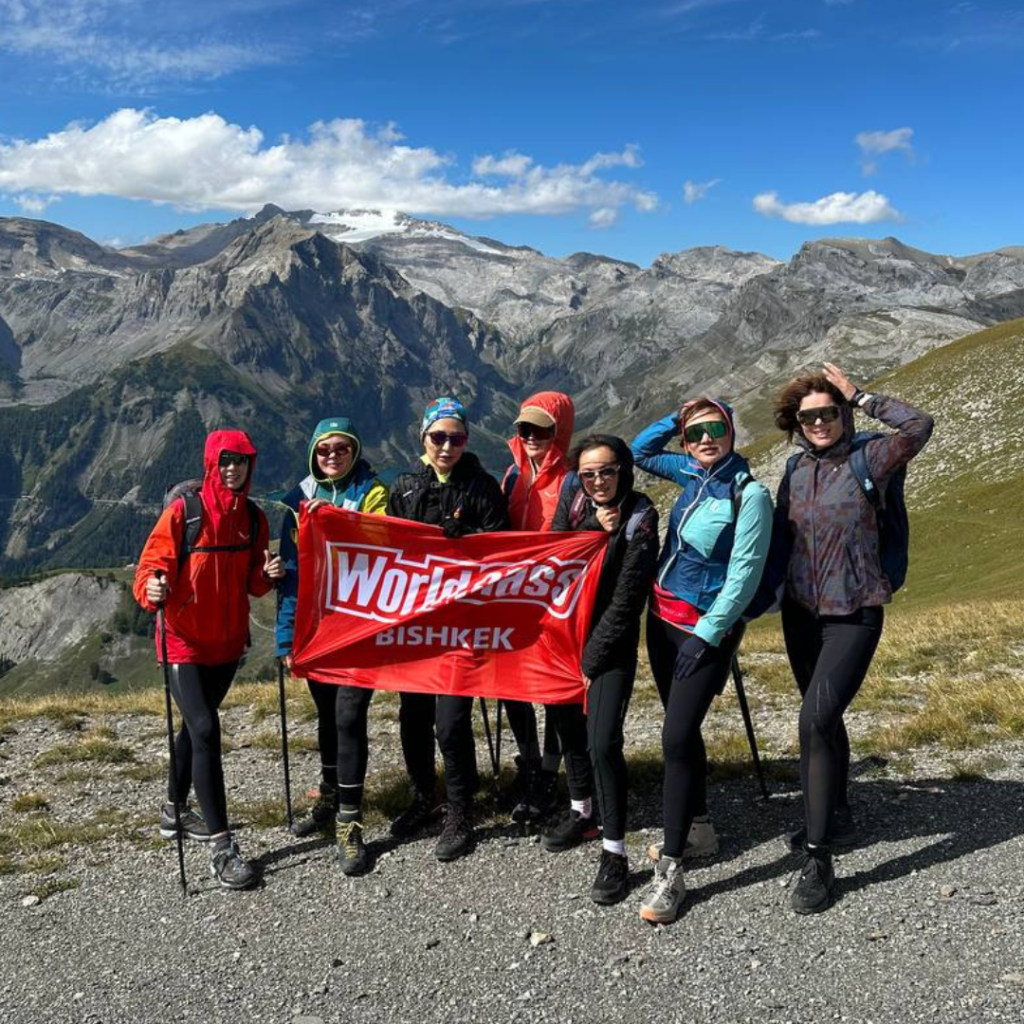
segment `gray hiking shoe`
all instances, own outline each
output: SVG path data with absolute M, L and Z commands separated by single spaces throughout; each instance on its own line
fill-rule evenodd
M 258 877 L 254 866 L 242 857 L 238 845 L 232 837 L 222 840 L 218 840 L 212 848 L 209 868 L 211 876 L 215 878 L 222 887 L 234 890 L 250 889 L 256 882 Z
M 368 855 L 363 839 L 363 824 L 358 818 L 344 821 L 339 818 L 336 824 L 337 846 L 337 862 L 343 873 L 350 877 L 364 874 L 368 866 Z
M 698 859 L 715 855 L 719 850 L 719 841 L 713 825 L 707 817 L 701 820 L 695 819 L 692 823 L 685 845 L 683 855 L 684 860 Z M 656 842 L 649 845 L 647 849 L 648 858 L 655 863 L 662 857 L 664 842 Z
M 681 862 L 662 855 L 656 866 L 653 880 L 641 904 L 640 915 L 642 919 L 651 923 L 669 923 L 676 920 L 680 906 L 686 892 L 681 870 Z
M 322 831 L 330 831 L 333 827 L 339 804 L 338 790 L 321 783 L 320 794 L 312 806 L 308 815 L 293 822 L 291 829 L 292 834 L 300 839 Z
M 200 842 L 207 842 L 210 838 L 210 831 L 205 821 L 201 815 L 191 809 L 187 802 L 179 805 L 179 815 L 183 837 Z M 160 834 L 163 838 L 175 839 L 178 835 L 173 802 L 168 802 L 163 805 L 161 813 L 160 826 Z

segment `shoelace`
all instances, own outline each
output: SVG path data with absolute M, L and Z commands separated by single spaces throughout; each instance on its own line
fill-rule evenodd
M 674 889 L 675 878 L 677 872 L 674 870 L 668 870 L 664 875 L 660 875 L 656 869 L 652 885 L 652 894 L 647 903 L 662 902 L 668 898 L 670 890 Z
M 358 844 L 356 841 L 356 829 L 362 830 L 363 827 L 360 821 L 354 820 L 343 825 L 340 838 L 340 843 L 347 857 L 355 857 L 358 853 Z

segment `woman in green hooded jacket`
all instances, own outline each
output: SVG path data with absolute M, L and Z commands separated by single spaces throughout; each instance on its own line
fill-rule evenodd
M 337 815 L 338 862 L 346 875 L 362 874 L 367 868 L 367 857 L 362 838 L 362 798 L 368 758 L 367 716 L 373 689 L 315 681 L 312 677 L 307 682 L 317 710 L 321 772 L 320 795 L 308 816 L 294 823 L 293 833 L 303 837 L 330 826 Z M 282 525 L 280 554 L 286 572 L 280 588 L 276 632 L 276 653 L 290 671 L 298 584 L 297 522 L 300 503 L 306 502 L 310 512 L 324 503 L 364 513 L 385 513 L 388 490 L 361 456 L 361 439 L 349 418 L 333 416 L 318 423 L 308 445 L 309 474 L 282 499 L 288 509 Z

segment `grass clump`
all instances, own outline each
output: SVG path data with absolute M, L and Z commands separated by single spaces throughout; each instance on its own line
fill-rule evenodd
M 30 792 L 17 795 L 11 800 L 10 805 L 11 809 L 17 813 L 27 813 L 45 811 L 49 809 L 49 799 L 42 794 L 35 792 Z
M 37 766 L 62 765 L 80 763 L 105 764 L 121 764 L 135 762 L 135 754 L 131 747 L 112 738 L 112 730 L 101 728 L 77 741 L 57 745 L 37 755 L 33 764 Z
M 42 900 L 61 892 L 76 890 L 80 885 L 79 880 L 71 878 L 46 878 L 33 887 L 29 892 Z

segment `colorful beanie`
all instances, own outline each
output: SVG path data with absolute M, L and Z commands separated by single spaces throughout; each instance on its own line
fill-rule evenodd
M 465 425 L 468 433 L 468 413 L 464 406 L 457 399 L 450 397 L 440 397 L 428 406 L 421 421 L 421 439 L 427 432 L 433 424 L 442 419 L 455 419 L 460 421 Z

